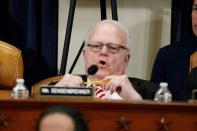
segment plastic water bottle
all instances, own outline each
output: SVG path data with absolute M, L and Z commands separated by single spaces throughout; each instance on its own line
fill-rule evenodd
M 15 87 L 13 89 L 11 93 L 11 97 L 15 99 L 24 99 L 29 97 L 29 92 L 25 85 L 24 84 L 24 79 L 17 79 L 16 81 L 17 83 Z
M 168 88 L 168 83 L 166 82 L 161 82 L 160 85 L 160 87 L 158 91 L 156 92 L 154 100 L 156 101 L 163 102 L 171 102 L 172 100 L 172 95 Z

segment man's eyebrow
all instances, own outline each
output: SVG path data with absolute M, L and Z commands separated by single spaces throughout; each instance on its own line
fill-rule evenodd
M 193 7 L 197 7 L 197 4 L 195 3 L 194 2 Z

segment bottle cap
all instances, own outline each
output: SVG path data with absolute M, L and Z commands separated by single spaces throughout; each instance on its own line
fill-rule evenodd
M 18 83 L 24 83 L 24 79 L 20 78 L 19 78 L 15 81 Z
M 166 82 L 160 82 L 160 87 L 168 87 L 168 83 Z

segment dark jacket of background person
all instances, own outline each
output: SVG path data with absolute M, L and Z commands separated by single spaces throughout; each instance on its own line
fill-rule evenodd
M 151 81 L 157 83 L 164 82 L 168 82 L 168 86 L 170 90 L 172 93 L 173 100 L 184 100 L 188 99 L 187 90 L 187 83 L 189 76 L 189 75 L 190 55 L 196 51 L 197 49 L 197 37 L 193 36 L 192 38 L 186 41 L 179 42 L 169 45 L 166 46 L 160 49 L 156 58 L 153 68 L 151 77 Z

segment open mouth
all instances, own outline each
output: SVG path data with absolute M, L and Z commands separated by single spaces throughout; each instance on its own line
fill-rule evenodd
M 100 60 L 99 63 L 100 70 L 102 68 L 107 68 L 108 66 L 107 62 L 103 60 Z
M 100 59 L 100 64 L 103 65 L 107 64 L 106 63 L 105 61 L 101 60 Z

